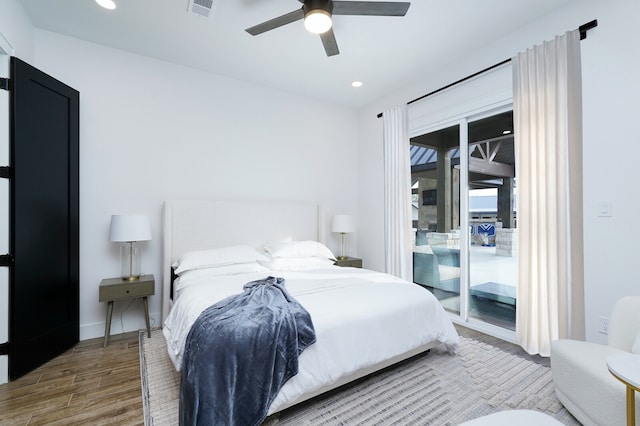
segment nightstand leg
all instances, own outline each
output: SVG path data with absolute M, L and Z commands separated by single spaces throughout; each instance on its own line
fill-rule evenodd
M 145 315 L 146 325 L 147 327 L 148 337 L 151 338 L 150 325 L 149 315 L 148 308 L 148 304 L 147 297 L 143 297 L 143 304 Z
M 105 334 L 103 347 L 105 347 L 106 348 L 110 334 L 111 320 L 112 320 L 113 306 L 114 302 L 109 300 L 108 304 L 107 313 L 107 318 L 105 328 Z

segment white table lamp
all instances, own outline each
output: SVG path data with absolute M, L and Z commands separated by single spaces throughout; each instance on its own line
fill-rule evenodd
M 332 232 L 341 234 L 341 254 L 338 258 L 338 260 L 344 260 L 348 258 L 344 253 L 345 234 L 355 232 L 355 227 L 353 217 L 349 215 L 340 214 L 333 217 L 331 228 Z
M 130 281 L 138 280 L 141 273 L 140 251 L 137 242 L 151 240 L 151 231 L 149 217 L 144 215 L 112 215 L 111 220 L 109 238 L 111 242 L 121 242 L 121 274 L 122 279 Z

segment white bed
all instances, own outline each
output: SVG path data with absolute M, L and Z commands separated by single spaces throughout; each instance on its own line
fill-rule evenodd
M 270 407 L 269 415 L 424 351 L 440 343 L 445 343 L 452 353 L 458 347 L 458 336 L 440 304 L 432 294 L 421 287 L 382 273 L 362 269 L 327 266 L 295 271 L 269 270 L 221 275 L 206 269 L 185 273 L 176 286 L 178 297 L 172 302 L 170 266 L 183 254 L 190 251 L 234 246 L 241 244 L 261 249 L 265 243 L 289 238 L 295 241 L 322 240 L 324 219 L 315 205 L 281 202 L 199 201 L 166 201 L 164 213 L 164 233 L 163 332 L 167 340 L 171 358 L 179 370 L 182 349 L 190 326 L 205 308 L 228 296 L 242 292 L 242 284 L 271 275 L 286 278 L 286 289 L 310 312 L 318 340 L 302 353 L 299 360 L 300 372 L 286 383 Z

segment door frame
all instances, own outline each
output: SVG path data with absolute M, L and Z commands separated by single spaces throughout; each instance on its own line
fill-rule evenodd
M 9 166 L 9 150 L 10 130 L 9 121 L 10 97 L 8 91 L 0 90 L 0 128 L 5 130 L 0 132 L 0 166 Z M 9 179 L 0 179 L 0 254 L 7 254 L 9 250 Z M 0 268 L 0 344 L 7 342 L 9 338 L 9 268 Z M 14 53 L 14 49 L 0 32 L 0 78 L 9 78 L 10 70 L 10 58 Z M 0 355 L 0 384 L 8 383 L 8 355 Z

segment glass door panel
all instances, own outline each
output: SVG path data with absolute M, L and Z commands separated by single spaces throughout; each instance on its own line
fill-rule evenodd
M 459 315 L 461 311 L 460 294 L 461 277 L 460 256 L 460 135 L 459 126 L 456 125 L 411 138 L 412 196 L 414 238 L 413 265 L 414 281 L 432 291 L 448 311 Z
M 468 123 L 468 205 L 470 241 L 469 250 L 469 295 L 468 316 L 472 318 L 515 331 L 515 312 L 517 282 L 516 235 L 516 181 L 512 110 Z

